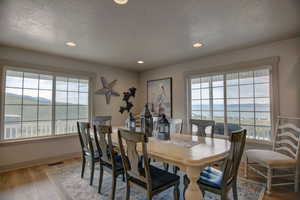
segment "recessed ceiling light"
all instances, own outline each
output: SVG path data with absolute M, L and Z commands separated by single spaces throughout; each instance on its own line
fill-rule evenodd
M 202 47 L 203 45 L 203 43 L 197 42 L 198 43 L 194 43 L 193 46 L 193 47 L 198 48 Z
M 139 64 L 144 64 L 144 61 L 140 61 L 142 60 L 136 62 Z
M 77 46 L 78 45 L 74 42 L 71 41 L 69 42 L 64 43 L 68 46 L 73 47 Z
M 115 3 L 121 5 L 127 4 L 128 0 L 114 0 Z

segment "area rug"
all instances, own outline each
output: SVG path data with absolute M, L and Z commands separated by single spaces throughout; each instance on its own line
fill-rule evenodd
M 76 163 L 68 166 L 56 167 L 46 172 L 49 178 L 53 183 L 56 187 L 62 199 L 63 200 L 109 200 L 111 191 L 111 174 L 104 172 L 104 175 L 102 187 L 101 194 L 97 193 L 98 189 L 99 171 L 96 167 L 94 178 L 94 182 L 93 186 L 89 186 L 89 170 L 87 165 L 85 175 L 83 179 L 80 178 L 81 171 L 81 167 L 80 163 Z M 240 178 L 238 181 L 238 192 L 239 200 L 262 200 L 265 190 L 265 185 L 252 181 Z M 121 175 L 118 179 L 117 183 L 115 199 L 117 200 L 121 200 L 125 199 L 126 188 L 126 184 L 122 180 Z M 146 200 L 145 193 L 144 191 L 137 188 L 131 188 L 130 199 L 133 200 Z M 171 188 L 153 197 L 154 200 L 168 200 L 173 199 L 173 188 Z M 205 192 L 205 200 L 218 200 L 221 198 L 219 196 L 209 192 Z M 182 192 L 183 190 L 183 185 L 181 183 L 180 188 L 180 200 L 184 200 Z M 228 199 L 233 199 L 232 192 L 229 192 Z M 183 173 L 179 172 L 182 181 Z M 156 162 L 155 162 L 158 167 L 162 166 Z

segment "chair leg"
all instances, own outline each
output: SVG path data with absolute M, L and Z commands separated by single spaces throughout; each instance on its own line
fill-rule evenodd
M 227 200 L 228 198 L 227 197 L 227 193 L 225 192 L 226 193 L 222 193 L 221 196 L 221 200 Z
M 233 183 L 232 189 L 233 195 L 234 200 L 238 200 L 237 184 L 236 179 Z
M 84 177 L 84 173 L 85 169 L 86 161 L 85 157 L 83 157 L 82 164 L 81 178 L 83 178 Z
M 116 184 L 116 180 L 117 178 L 114 173 L 112 176 L 112 187 L 111 200 L 114 200 L 115 196 Z
M 129 181 L 126 181 L 126 200 L 129 200 L 130 198 L 130 185 Z
M 267 175 L 267 193 L 270 194 L 272 185 L 272 169 L 270 168 L 268 168 Z
M 169 167 L 169 164 L 165 163 L 163 163 L 163 166 L 166 171 L 168 171 Z
M 125 182 L 125 175 L 123 171 L 122 176 L 122 181 Z
M 296 175 L 295 180 L 295 190 L 294 188 L 295 192 L 298 192 L 299 188 L 299 168 L 300 167 L 296 166 L 296 170 L 295 177 Z
M 177 174 L 177 173 L 179 169 L 177 166 L 173 166 L 173 173 L 176 174 Z
M 180 197 L 179 184 L 176 184 L 174 187 L 174 200 L 179 200 Z
M 244 172 L 245 178 L 248 178 L 248 159 L 247 157 L 245 163 Z
M 147 191 L 147 198 L 148 200 L 152 200 L 152 196 L 151 192 Z
M 100 163 L 100 176 L 99 181 L 98 192 L 100 195 L 102 186 L 103 178 L 103 167 Z
M 94 173 L 95 163 L 92 159 L 91 162 L 91 170 L 90 181 L 90 185 L 94 184 L 93 183 Z
M 183 191 L 183 195 L 185 198 L 185 194 L 190 181 L 189 180 L 187 176 L 188 175 L 184 175 L 183 180 L 184 187 Z

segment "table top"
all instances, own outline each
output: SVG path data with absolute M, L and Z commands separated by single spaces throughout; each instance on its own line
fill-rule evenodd
M 150 137 L 147 146 L 148 153 L 152 158 L 166 162 L 171 164 L 175 164 L 180 167 L 187 166 L 206 166 L 211 163 L 215 162 L 224 158 L 227 154 L 230 148 L 230 141 L 224 139 L 220 139 L 208 137 L 204 137 L 196 136 L 185 134 L 175 134 L 170 133 L 170 140 L 160 140 L 155 137 Z M 113 132 L 112 137 L 113 143 L 118 144 L 117 133 L 119 127 L 113 127 Z

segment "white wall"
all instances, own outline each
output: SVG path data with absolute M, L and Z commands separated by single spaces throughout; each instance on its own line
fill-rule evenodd
M 75 73 L 90 74 L 95 77 L 93 79 L 96 84 L 93 84 L 92 89 L 94 91 L 102 86 L 99 79 L 102 75 L 109 81 L 116 79 L 118 80 L 114 89 L 121 94 L 129 88 L 133 86 L 138 87 L 138 73 L 92 63 L 51 55 L 25 50 L 0 46 L 0 67 L 6 64 L 9 65 L 13 65 L 19 67 L 28 67 L 53 71 L 62 71 L 70 74 Z M 67 138 L 42 142 L 36 142 L 24 144 L 2 145 L 0 143 L 0 166 L 10 165 L 49 157 L 53 157 L 76 152 L 80 152 L 79 142 L 77 137 L 70 137 L 72 138 Z M 106 104 L 104 96 L 93 95 L 93 103 L 94 101 L 93 109 L 95 115 L 111 115 L 113 120 L 112 125 L 123 125 L 126 118 L 126 114 L 121 115 L 119 112 L 119 106 L 122 105 L 121 97 L 112 97 L 109 105 Z M 134 104 L 137 104 L 137 100 L 134 100 Z
M 270 44 L 266 44 L 250 48 L 229 52 L 217 55 L 204 57 L 191 61 L 152 70 L 147 71 L 140 74 L 140 92 L 141 90 L 140 99 L 140 107 L 147 102 L 147 87 L 147 80 L 151 80 L 166 77 L 173 77 L 173 116 L 179 118 L 186 119 L 185 112 L 185 104 L 186 98 L 185 89 L 184 74 L 189 71 L 205 70 L 211 67 L 223 66 L 241 62 L 251 61 L 268 57 L 278 56 L 280 57 L 279 68 L 279 85 L 280 107 L 280 114 L 292 116 L 300 116 L 300 37 L 297 38 L 275 42 Z M 201 51 L 201 47 L 200 49 L 195 49 L 195 51 Z

